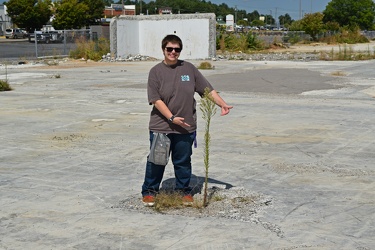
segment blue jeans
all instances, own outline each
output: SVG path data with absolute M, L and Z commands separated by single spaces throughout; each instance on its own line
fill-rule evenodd
M 192 151 L 192 147 L 195 137 L 195 133 L 189 133 L 187 134 L 169 134 L 167 135 L 171 142 L 170 152 L 171 154 L 171 160 L 174 166 L 174 170 L 176 182 L 175 185 L 175 190 L 182 192 L 186 194 L 190 193 L 191 189 L 189 186 L 192 172 L 191 159 Z M 147 160 L 144 182 L 142 186 L 142 195 L 155 195 L 159 190 L 165 169 L 165 166 L 152 163 Z M 154 132 L 150 131 L 150 148 L 152 143 L 153 137 L 153 133 Z

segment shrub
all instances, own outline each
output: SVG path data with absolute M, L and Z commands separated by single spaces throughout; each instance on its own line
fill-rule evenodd
M 252 50 L 256 50 L 263 49 L 264 47 L 262 43 L 258 38 L 257 35 L 253 34 L 249 32 L 246 37 L 247 48 Z
M 199 66 L 198 65 L 198 69 L 213 69 L 213 67 L 210 62 L 201 62 Z
M 216 48 L 217 50 L 221 50 L 224 51 L 225 49 L 225 29 L 224 31 L 220 30 L 217 30 L 217 34 L 218 34 L 216 38 Z
M 7 80 L 0 80 L 0 91 L 8 91 L 12 90 L 12 89 L 9 84 Z
M 235 33 L 223 33 L 218 37 L 217 44 L 217 48 L 218 48 L 222 51 L 240 51 L 246 53 L 252 50 L 260 50 L 264 48 L 263 42 L 260 40 L 258 38 L 255 34 L 249 33 L 246 34 L 242 33 L 241 34 Z
M 84 58 L 86 60 L 92 60 L 97 61 L 101 59 L 103 55 L 105 55 L 110 52 L 110 44 L 108 39 L 102 38 L 97 39 L 99 40 L 93 41 L 87 41 L 84 37 L 77 39 L 75 43 L 76 43 L 77 47 L 76 49 L 71 51 L 70 53 L 70 57 L 76 59 Z
M 225 35 L 224 40 L 225 44 L 225 48 L 232 51 L 236 51 L 240 50 L 238 44 L 236 35 L 232 33 Z
M 291 32 L 289 35 L 289 37 L 288 42 L 292 44 L 294 44 L 299 43 L 302 39 L 298 32 Z
M 320 41 L 330 43 L 328 44 L 343 43 L 351 44 L 360 43 L 366 43 L 370 41 L 363 35 L 361 33 L 359 29 L 350 29 L 346 27 L 340 29 L 340 32 L 337 33 L 331 36 L 325 37 L 321 39 L 320 40 Z

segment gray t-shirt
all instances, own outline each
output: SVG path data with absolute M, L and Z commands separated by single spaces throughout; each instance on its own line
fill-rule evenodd
M 166 118 L 162 115 L 158 109 L 154 106 L 151 112 L 149 127 L 150 131 L 165 133 L 173 133 L 184 134 L 193 132 L 197 129 L 196 116 L 196 102 L 194 98 L 195 92 L 202 96 L 206 88 L 213 90 L 212 86 L 193 64 L 185 61 L 179 60 L 177 64 L 172 66 L 168 66 L 162 62 L 154 66 L 149 72 L 147 92 L 148 94 L 148 100 L 150 104 L 158 100 L 162 100 L 176 117 L 181 117 L 185 118 L 185 122 L 191 125 L 191 127 L 183 127 L 173 124 L 169 124 Z

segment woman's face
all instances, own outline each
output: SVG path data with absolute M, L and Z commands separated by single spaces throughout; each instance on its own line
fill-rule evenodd
M 178 60 L 181 50 L 181 49 L 178 43 L 173 43 L 169 42 L 163 52 L 164 54 L 164 60 L 166 64 L 171 65 L 176 64 Z M 173 51 L 172 49 L 173 47 Z M 177 50 L 179 51 L 176 51 Z

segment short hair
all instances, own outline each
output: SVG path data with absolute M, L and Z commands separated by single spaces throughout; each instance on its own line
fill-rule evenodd
M 166 36 L 165 36 L 162 41 L 162 49 L 164 50 L 169 42 L 174 43 L 178 43 L 181 49 L 183 48 L 182 40 L 176 35 L 171 34 Z

